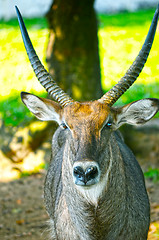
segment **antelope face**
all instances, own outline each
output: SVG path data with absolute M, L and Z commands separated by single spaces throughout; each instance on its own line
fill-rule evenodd
M 99 182 L 101 174 L 103 175 L 102 171 L 104 163 L 100 162 L 103 144 L 102 143 L 104 140 L 105 146 L 108 139 L 107 133 L 103 139 L 102 129 L 104 132 L 104 128 L 108 123 L 110 110 L 108 106 L 97 101 L 93 101 L 95 102 L 81 103 L 76 102 L 64 108 L 64 112 L 62 121 L 62 125 L 68 133 L 68 141 L 69 143 L 67 147 L 69 148 L 68 154 L 70 155 L 70 159 L 72 168 L 72 172 L 74 183 L 81 186 L 90 186 L 95 184 Z

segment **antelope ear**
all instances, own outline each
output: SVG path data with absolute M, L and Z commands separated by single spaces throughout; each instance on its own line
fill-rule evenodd
M 41 98 L 29 93 L 23 92 L 21 92 L 21 98 L 23 102 L 30 111 L 39 119 L 43 121 L 56 121 L 59 125 L 61 122 L 61 113 L 62 109 L 60 105 L 55 102 L 48 99 Z
M 159 99 L 151 98 L 147 99 L 145 99 L 136 101 L 127 105 L 123 107 L 118 109 L 116 116 L 115 124 L 116 128 L 118 128 L 125 123 L 129 124 L 134 125 L 142 124 L 150 120 L 159 110 Z

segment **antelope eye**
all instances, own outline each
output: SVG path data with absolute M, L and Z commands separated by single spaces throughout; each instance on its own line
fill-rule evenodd
M 64 129 L 67 129 L 68 128 L 66 124 L 65 123 L 61 123 L 61 127 Z
M 107 127 L 111 127 L 112 125 L 111 121 L 110 123 L 109 121 L 106 125 Z
M 111 122 L 107 122 L 104 127 L 106 129 L 111 129 L 112 123 Z

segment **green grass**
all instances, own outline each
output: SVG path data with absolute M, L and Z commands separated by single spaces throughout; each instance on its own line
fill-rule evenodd
M 19 178 L 20 176 L 20 178 L 24 177 L 28 177 L 29 176 L 38 174 L 42 169 L 47 170 L 48 168 L 48 164 L 46 163 L 42 163 L 37 166 L 31 171 L 21 171 L 20 174 Z
M 159 169 L 154 169 L 150 168 L 147 172 L 144 173 L 145 178 L 148 178 L 154 181 L 154 182 L 159 181 Z
M 45 91 L 36 79 L 28 60 L 23 44 L 17 20 L 12 20 L 8 22 L 0 21 L 0 93 L 0 116 L 4 121 L 5 124 L 15 126 L 23 122 L 23 120 L 28 121 L 32 118 L 31 114 L 26 109 L 20 101 L 20 92 L 25 91 L 32 92 L 41 96 Z M 114 15 L 99 15 L 99 30 L 98 34 L 99 38 L 99 45 L 101 68 L 102 85 L 104 91 L 108 91 L 125 73 L 137 55 L 143 43 L 149 28 L 154 12 L 154 10 L 145 10 L 134 13 L 122 13 Z M 148 97 L 159 97 L 159 34 L 157 32 L 153 46 L 148 60 L 143 70 L 136 83 L 122 97 L 117 103 L 118 104 L 128 103 L 135 100 Z M 44 18 L 40 19 L 25 19 L 26 24 L 32 41 L 37 53 L 46 67 L 45 56 L 48 39 L 48 32 L 46 20 Z
M 31 67 L 25 51 L 20 32 L 17 20 L 12 20 L 8 22 L 0 21 L 0 36 L 2 36 L 0 39 L 0 96 L 0 116 L 4 121 L 5 125 L 9 125 L 16 126 L 24 121 L 25 121 L 25 124 L 33 118 L 33 117 L 22 103 L 20 99 L 20 91 L 26 91 L 31 92 L 39 95 L 40 96 L 46 96 L 43 88 L 36 79 L 36 78 Z M 44 19 L 25 19 L 26 24 L 32 40 L 36 50 L 40 58 L 46 66 L 45 59 L 45 53 L 47 44 L 47 40 L 48 32 L 46 20 Z

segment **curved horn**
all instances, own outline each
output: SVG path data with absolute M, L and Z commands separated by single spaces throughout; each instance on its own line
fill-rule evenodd
M 153 41 L 156 30 L 159 12 L 159 6 L 155 12 L 150 28 L 145 41 L 138 55 L 135 60 L 126 73 L 116 85 L 110 90 L 105 94 L 103 96 L 100 100 L 103 102 L 107 103 L 110 107 L 111 106 L 120 98 L 120 96 L 124 94 L 127 90 L 135 81 L 139 75 L 143 68 L 145 63 L 147 60 Z
M 21 32 L 23 40 L 29 59 L 37 78 L 38 78 L 39 81 L 49 94 L 52 97 L 59 103 L 64 107 L 69 104 L 73 102 L 74 100 L 69 97 L 56 83 L 52 78 L 51 76 L 46 70 L 40 61 L 34 49 L 30 39 L 27 31 L 22 17 L 18 8 L 16 7 L 15 6 L 17 14 Z

